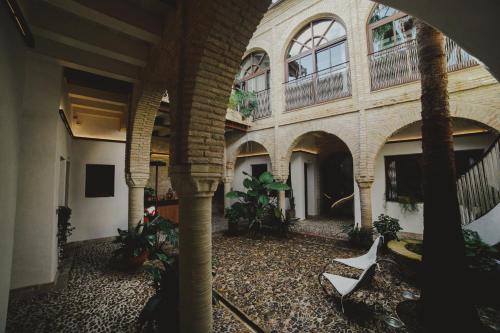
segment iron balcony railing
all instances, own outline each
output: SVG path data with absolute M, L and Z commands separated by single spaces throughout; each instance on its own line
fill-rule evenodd
M 486 214 L 500 203 L 500 135 L 499 135 L 480 160 L 470 167 L 471 168 L 457 179 L 457 191 L 461 214 L 462 224 L 466 225 Z
M 266 118 L 271 116 L 272 115 L 270 103 L 270 89 L 266 89 L 255 93 L 255 95 L 257 103 L 256 109 L 254 110 L 252 115 L 254 120 L 256 120 Z
M 368 56 L 372 91 L 386 88 L 418 80 L 420 79 L 420 74 L 418 68 L 418 64 L 417 41 L 414 39 L 384 50 L 373 53 Z M 453 41 L 447 37 L 445 40 L 445 50 L 447 59 L 448 71 L 454 71 L 477 65 L 476 60 Z
M 340 98 L 351 96 L 351 82 L 349 61 L 308 75 L 285 83 L 285 96 L 286 110 L 288 111 L 316 104 Z

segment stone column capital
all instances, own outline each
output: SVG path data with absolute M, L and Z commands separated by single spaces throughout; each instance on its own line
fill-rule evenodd
M 212 197 L 222 177 L 221 177 L 220 173 L 211 171 L 208 165 L 172 165 L 169 170 L 173 186 L 179 197 Z
M 144 188 L 147 184 L 150 176 L 149 173 L 146 173 L 135 172 L 131 173 L 126 173 L 125 177 L 126 179 L 126 184 L 130 187 L 140 187 Z
M 371 188 L 372 185 L 374 181 L 374 177 L 372 176 L 357 176 L 356 179 L 356 181 L 361 189 L 370 188 Z

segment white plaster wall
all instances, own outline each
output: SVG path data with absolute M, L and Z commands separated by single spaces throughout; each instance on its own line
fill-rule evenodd
M 63 125 L 58 113 L 59 108 L 62 76 L 62 67 L 54 61 L 29 51 L 26 63 L 26 75 L 24 87 L 23 107 L 20 138 L 21 148 L 20 154 L 14 248 L 11 288 L 16 288 L 53 282 L 57 271 L 57 261 L 56 240 L 57 224 L 56 211 L 58 203 L 59 189 L 59 176 L 60 156 L 67 156 L 67 135 L 63 130 Z
M 69 201 L 72 211 L 71 224 L 76 227 L 70 239 L 70 242 L 114 236 L 117 235 L 117 228 L 127 229 L 128 203 L 128 188 L 125 181 L 125 143 L 120 143 L 75 139 L 72 144 L 72 157 L 71 161 Z M 115 165 L 115 192 L 114 197 L 90 198 L 85 198 L 85 182 L 86 164 L 104 164 Z
M 498 244 L 500 241 L 500 204 L 499 204 L 485 215 L 465 227 L 466 228 L 477 232 L 483 241 L 488 244 L 492 246 Z
M 0 332 L 4 332 L 6 320 L 11 278 L 11 271 L 14 237 L 14 232 L 16 209 L 19 150 L 19 125 L 23 92 L 25 51 L 25 47 L 13 23 L 6 10 L 0 10 L 0 122 L 0 213 Z
M 316 215 L 319 213 L 318 208 L 318 193 L 319 191 L 317 179 L 318 169 L 317 156 L 310 154 L 298 152 L 292 153 L 290 170 L 294 199 L 295 197 L 295 207 L 296 217 L 300 219 L 306 219 L 305 200 L 308 200 L 308 210 L 307 215 Z M 305 191 L 304 168 L 304 163 L 308 163 L 308 181 L 308 192 L 307 190 L 308 197 L 305 199 Z
M 412 213 L 404 212 L 397 202 L 385 202 L 385 175 L 384 156 L 393 155 L 399 155 L 421 153 L 421 141 L 411 141 L 413 142 L 391 143 L 384 146 L 377 157 L 375 167 L 375 179 L 372 188 L 372 207 L 373 219 L 375 220 L 379 214 L 383 213 L 395 218 L 399 219 L 404 232 L 423 234 L 423 205 L 418 203 L 419 211 Z M 455 150 L 486 149 L 493 140 L 493 137 L 489 135 L 477 135 L 473 136 L 454 137 Z
M 269 156 L 253 156 L 251 157 L 241 157 L 236 160 L 235 170 L 234 177 L 232 185 L 233 190 L 244 191 L 245 189 L 243 185 L 243 180 L 247 177 L 242 173 L 245 172 L 251 175 L 252 171 L 252 165 L 259 164 L 267 164 L 267 171 L 272 172 L 270 159 Z

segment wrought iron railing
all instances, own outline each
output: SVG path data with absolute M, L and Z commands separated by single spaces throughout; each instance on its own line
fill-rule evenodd
M 398 45 L 368 55 L 371 84 L 371 90 L 378 90 L 418 80 L 420 79 L 420 74 L 418 68 L 418 64 L 417 41 L 414 39 Z M 446 37 L 445 44 L 445 49 L 448 66 L 448 71 L 454 71 L 477 65 L 476 60 L 453 41 Z
M 285 83 L 285 94 L 286 110 L 288 111 L 311 105 L 345 97 L 351 96 L 351 82 L 349 61 L 308 75 Z
M 480 160 L 470 167 L 471 168 L 457 179 L 457 191 L 461 214 L 462 224 L 466 225 L 483 216 L 500 203 L 500 135 L 499 135 Z
M 252 115 L 254 120 L 256 120 L 266 118 L 271 116 L 272 112 L 271 113 L 270 98 L 270 89 L 266 89 L 255 93 L 256 101 L 257 101 L 257 105 Z

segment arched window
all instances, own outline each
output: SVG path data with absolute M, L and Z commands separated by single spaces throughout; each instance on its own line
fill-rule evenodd
M 258 92 L 269 89 L 270 62 L 267 53 L 263 51 L 257 51 L 250 54 L 242 61 L 239 72 L 236 78 L 235 86 L 242 90 L 252 92 Z
M 288 50 L 287 57 L 287 81 L 290 81 L 343 64 L 347 61 L 346 31 L 342 24 L 332 18 L 322 18 L 309 23 L 293 38 Z
M 415 39 L 416 37 L 415 19 L 407 14 L 382 4 L 377 4 L 372 11 L 368 24 L 369 43 L 370 51 L 373 52 L 377 52 Z

